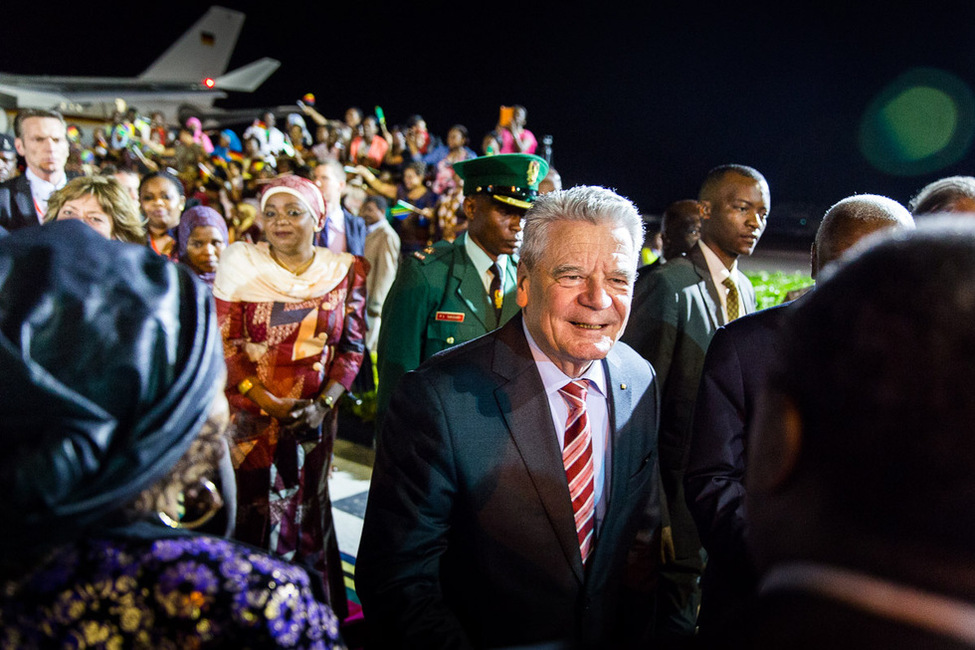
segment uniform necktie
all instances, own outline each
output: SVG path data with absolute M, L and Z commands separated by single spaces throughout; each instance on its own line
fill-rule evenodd
M 492 276 L 489 292 L 489 297 L 494 308 L 496 319 L 496 323 L 500 325 L 501 312 L 503 303 L 503 293 L 501 285 L 501 271 L 499 266 L 496 261 L 488 270 Z
M 724 286 L 728 288 L 727 300 L 726 303 L 728 319 L 729 322 L 737 318 L 741 315 L 740 308 L 739 293 L 736 285 L 731 277 L 727 277 L 722 282 Z
M 594 472 L 592 454 L 591 428 L 586 408 L 587 380 L 574 380 L 558 390 L 568 406 L 568 414 L 564 438 L 563 459 L 574 514 L 579 546 L 583 564 L 585 564 L 592 551 L 594 540 L 595 506 L 594 499 Z

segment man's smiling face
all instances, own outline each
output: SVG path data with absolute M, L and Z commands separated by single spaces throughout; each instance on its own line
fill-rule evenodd
M 544 255 L 531 270 L 519 265 L 518 304 L 522 307 L 526 325 L 537 345 L 567 376 L 576 377 L 582 374 L 593 360 L 604 358 L 621 335 L 629 315 L 635 271 L 634 245 L 626 228 L 610 224 L 597 225 L 581 221 L 559 221 L 552 224 L 547 235 Z

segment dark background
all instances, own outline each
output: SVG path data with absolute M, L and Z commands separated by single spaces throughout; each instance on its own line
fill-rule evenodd
M 972 173 L 973 155 L 966 143 L 958 161 L 919 173 L 882 172 L 869 162 L 858 145 L 861 120 L 870 103 L 890 82 L 911 69 L 923 66 L 951 73 L 968 86 L 975 84 L 975 3 L 931 2 L 892 7 L 873 3 L 820 3 L 812 7 L 788 3 L 658 4 L 506 2 L 483 5 L 435 0 L 415 3 L 317 2 L 222 3 L 248 14 L 229 69 L 268 55 L 283 63 L 258 91 L 217 101 L 228 108 L 286 105 L 311 91 L 325 116 L 340 118 L 348 106 L 383 107 L 391 124 L 418 112 L 441 138 L 454 122 L 468 126 L 477 151 L 483 134 L 496 124 L 498 105 L 520 103 L 528 108 L 528 127 L 538 137 L 553 136 L 553 162 L 567 185 L 600 183 L 632 198 L 644 214 L 660 213 L 671 201 L 695 196 L 702 176 L 714 165 L 732 162 L 752 165 L 767 175 L 772 193 L 771 229 L 799 228 L 804 217 L 812 224 L 834 201 L 854 193 L 880 193 L 906 203 L 921 186 L 940 176 Z M 48 3 L 6 3 L 0 15 L 0 70 L 19 73 L 136 76 L 207 9 L 207 3 L 78 3 L 63 11 Z

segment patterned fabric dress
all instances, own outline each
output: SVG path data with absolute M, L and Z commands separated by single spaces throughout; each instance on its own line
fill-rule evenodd
M 165 539 L 85 539 L 56 550 L 23 575 L 0 582 L 0 648 L 144 648 L 148 649 L 225 648 L 340 648 L 339 621 L 324 602 L 304 569 L 224 539 L 204 536 L 181 536 Z
M 264 414 L 254 402 L 239 393 L 236 385 L 246 377 L 256 375 L 265 388 L 278 397 L 314 399 L 332 378 L 347 388 L 351 386 L 364 357 L 366 262 L 361 258 L 316 248 L 316 262 L 298 277 L 279 267 L 269 255 L 267 244 L 236 243 L 224 250 L 214 287 L 219 322 L 223 336 L 228 369 L 227 394 L 231 407 L 232 455 L 236 473 L 238 506 L 235 537 L 288 559 L 302 561 L 327 576 L 330 602 L 338 616 L 346 616 L 345 593 L 338 550 L 333 530 L 327 478 L 336 431 L 335 410 L 327 416 L 322 431 L 307 431 L 296 434 L 282 430 L 278 421 Z

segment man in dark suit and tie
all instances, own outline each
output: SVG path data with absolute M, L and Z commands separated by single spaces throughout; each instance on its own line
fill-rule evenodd
M 345 209 L 341 203 L 342 193 L 346 185 L 346 175 L 342 163 L 332 160 L 328 160 L 315 166 L 312 179 L 323 195 L 326 206 L 326 224 L 316 237 L 316 245 L 330 249 L 337 253 L 346 252 L 361 256 L 364 254 L 366 227 L 364 220 Z
M 26 169 L 24 173 L 0 184 L 0 226 L 9 231 L 38 225 L 42 222 L 50 195 L 65 185 L 68 179 L 64 169 L 68 157 L 69 149 L 65 121 L 59 112 L 39 109 L 21 109 L 14 120 L 15 138 L 14 143 L 17 153 L 25 159 Z
M 631 202 L 602 187 L 578 187 L 541 196 L 527 214 L 516 288 L 521 313 L 499 329 L 429 359 L 400 381 L 381 431 L 357 563 L 356 584 L 376 647 L 409 648 L 621 648 L 619 595 L 628 550 L 636 535 L 637 514 L 647 511 L 657 484 L 656 427 L 659 397 L 652 367 L 629 347 L 617 341 L 626 323 L 643 232 L 641 218 Z
M 683 257 L 671 260 L 653 272 L 641 273 L 634 290 L 632 324 L 622 338 L 653 365 L 662 386 L 660 445 L 661 474 L 674 553 L 663 565 L 657 584 L 657 617 L 653 634 L 659 639 L 679 643 L 693 636 L 700 597 L 699 579 L 703 570 L 703 552 L 694 523 L 684 500 L 683 477 L 690 436 L 690 425 L 706 348 L 718 327 L 755 309 L 754 288 L 737 266 L 738 256 L 751 255 L 765 228 L 770 205 L 768 181 L 757 170 L 743 165 L 723 165 L 708 172 L 699 193 L 702 220 L 700 242 Z
M 975 299 L 975 228 L 970 220 L 949 217 L 920 221 L 915 231 L 870 236 L 820 275 L 815 289 L 792 307 L 781 332 L 781 353 L 770 373 L 753 429 L 746 482 L 749 535 L 762 574 L 756 606 L 749 622 L 747 647 L 765 650 L 975 648 L 975 530 L 970 517 L 975 508 L 975 401 L 971 397 L 975 368 L 970 359 L 975 348 Z
M 790 302 L 744 316 L 718 329 L 707 350 L 694 414 L 688 464 L 684 479 L 687 502 L 708 557 L 702 581 L 702 601 L 699 620 L 699 634 L 711 642 L 730 637 L 743 619 L 742 614 L 753 595 L 757 576 L 746 545 L 745 489 L 744 480 L 749 442 L 747 433 L 765 386 L 767 372 L 781 353 L 777 334 L 794 303 Z M 914 221 L 907 209 L 892 199 L 876 195 L 854 195 L 837 202 L 824 214 L 811 249 L 811 275 L 815 279 L 821 269 L 835 260 L 862 238 L 879 230 L 913 229 Z

